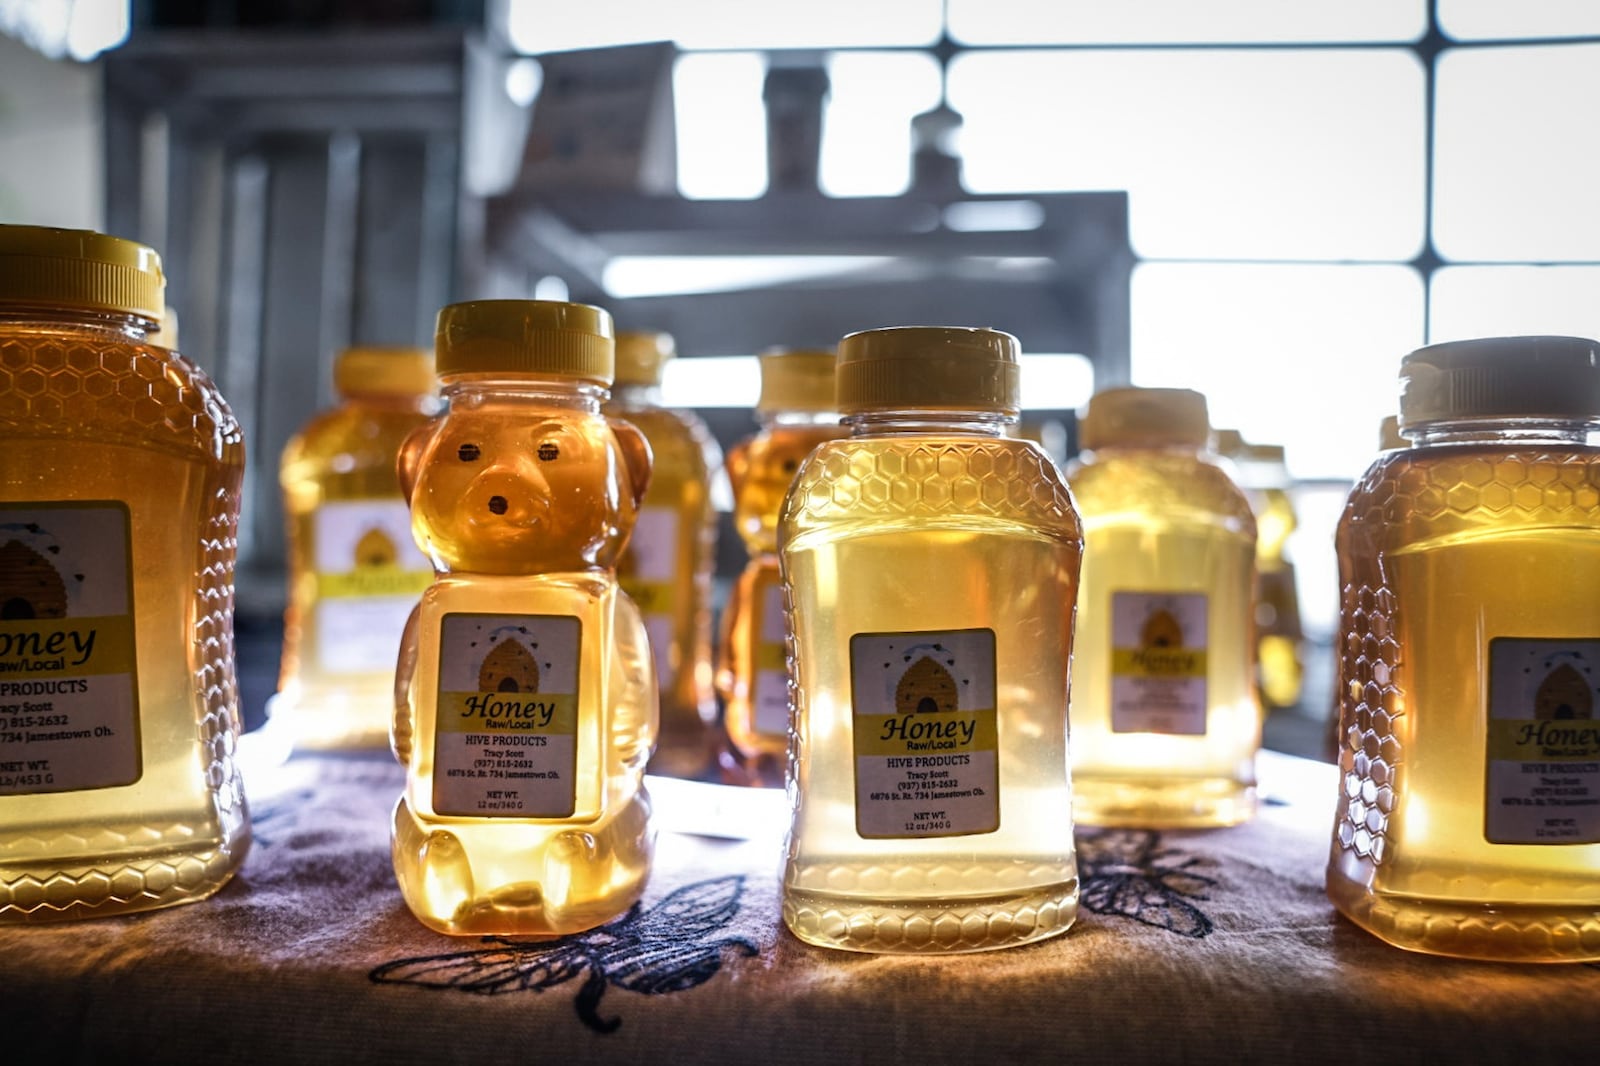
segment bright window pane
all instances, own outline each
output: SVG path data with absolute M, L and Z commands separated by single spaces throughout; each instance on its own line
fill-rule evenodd
M 753 198 L 761 196 L 767 188 L 766 119 L 762 96 L 766 67 L 763 57 L 748 52 L 682 56 L 675 65 L 674 90 L 680 193 L 689 198 Z
M 1207 394 L 1213 425 L 1236 427 L 1248 440 L 1285 445 L 1291 470 L 1297 477 L 1355 477 L 1368 466 L 1374 455 L 1381 419 L 1396 410 L 1399 358 L 1420 345 L 1423 335 L 1423 290 L 1418 272 L 1400 265 L 1155 264 L 1136 267 L 1132 283 L 1132 373 L 1136 385 L 1195 388 Z
M 1438 13 L 1441 31 L 1456 39 L 1504 39 L 1600 35 L 1600 5 L 1590 0 L 1444 0 L 1439 0 Z
M 976 192 L 1123 189 L 1130 191 L 1132 242 L 1141 255 L 1154 258 L 1409 259 L 1420 247 L 1423 222 L 1423 73 L 1412 53 L 1397 50 L 1025 52 L 958 56 L 950 71 L 950 103 L 967 117 L 961 140 L 966 184 Z
M 1427 26 L 1424 0 L 1182 0 L 948 0 L 951 36 L 966 43 L 992 44 L 1208 42 L 1404 41 L 1417 39 Z
M 939 36 L 941 0 L 809 0 L 805 3 L 770 3 L 747 0 L 603 0 L 510 0 L 508 27 L 513 46 L 522 52 L 535 53 L 670 39 L 686 49 L 816 48 L 929 45 Z
M 924 53 L 846 53 L 832 55 L 828 65 L 830 92 L 824 118 L 824 130 L 819 179 L 823 191 L 834 196 L 897 195 L 905 191 L 910 182 L 911 139 L 910 126 L 912 117 L 935 106 L 940 98 L 941 78 L 938 62 Z
M 1461 260 L 1600 260 L 1600 123 L 1595 122 L 1595 101 L 1600 95 L 1600 45 L 1450 50 L 1439 59 L 1436 114 L 1435 241 L 1444 257 Z
M 1431 292 L 1429 340 L 1435 342 L 1480 337 L 1559 333 L 1600 339 L 1600 267 L 1576 267 L 1498 266 L 1443 268 L 1434 275 Z

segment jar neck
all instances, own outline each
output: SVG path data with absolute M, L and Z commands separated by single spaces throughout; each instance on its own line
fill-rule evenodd
M 1488 443 L 1533 446 L 1600 446 L 1600 414 L 1592 418 L 1515 418 L 1507 417 L 1431 422 L 1406 427 L 1403 435 L 1409 438 L 1414 446 Z
M 664 407 L 662 388 L 659 383 L 616 383 L 610 391 L 610 399 L 613 404 L 630 407 Z
M 601 403 L 608 397 L 608 390 L 597 383 L 559 376 L 519 375 L 515 377 L 457 378 L 443 383 L 443 397 L 455 411 L 491 405 L 513 405 L 563 408 L 590 414 L 599 414 Z
M 110 311 L 72 308 L 52 308 L 0 305 L 0 322 L 20 325 L 33 323 L 58 328 L 62 326 L 107 331 L 119 334 L 136 343 L 145 342 L 158 330 L 159 323 L 135 314 Z
M 1017 415 L 995 410 L 944 410 L 876 409 L 855 412 L 845 415 L 843 422 L 850 428 L 852 437 L 895 435 L 967 435 L 998 438 L 1006 436 L 1008 428 L 1018 422 Z

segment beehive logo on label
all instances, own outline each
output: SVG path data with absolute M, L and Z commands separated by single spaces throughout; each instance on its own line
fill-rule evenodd
M 895 706 L 898 713 L 905 714 L 955 711 L 958 706 L 958 690 L 955 680 L 945 666 L 925 654 L 907 668 L 896 686 Z
M 0 620 L 10 621 L 55 618 L 65 618 L 68 613 L 66 585 L 59 571 L 42 553 L 14 538 L 0 546 Z
M 1142 647 L 1154 649 L 1182 648 L 1184 644 L 1182 626 L 1168 609 L 1157 609 L 1146 620 L 1141 628 L 1140 639 Z
M 392 539 L 380 528 L 371 528 L 358 539 L 355 548 L 355 563 L 357 567 L 371 568 L 393 566 L 398 563 L 398 551 Z
M 1562 663 L 1551 670 L 1538 687 L 1534 702 L 1535 718 L 1543 720 L 1593 719 L 1593 693 L 1589 683 L 1572 663 Z
M 508 637 L 497 642 L 485 656 L 479 671 L 478 680 L 479 692 L 534 693 L 539 692 L 540 670 L 536 657 L 519 641 Z

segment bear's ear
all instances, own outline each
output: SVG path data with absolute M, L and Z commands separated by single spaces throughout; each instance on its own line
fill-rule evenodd
M 650 482 L 653 458 L 648 442 L 642 433 L 632 424 L 615 418 L 608 420 L 618 442 L 629 474 L 634 507 L 639 505 Z
M 435 420 L 418 427 L 410 433 L 401 446 L 397 458 L 397 471 L 403 495 L 409 505 L 417 479 L 422 458 L 435 432 L 438 422 Z

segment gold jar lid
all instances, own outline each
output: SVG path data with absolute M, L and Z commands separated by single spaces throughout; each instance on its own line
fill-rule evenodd
M 158 253 L 144 245 L 91 231 L 33 226 L 0 224 L 0 305 L 115 312 L 138 316 L 159 324 L 163 316 L 165 282 Z
M 761 387 L 755 410 L 762 412 L 786 411 L 823 414 L 837 411 L 836 390 L 836 372 L 837 360 L 834 352 L 823 349 L 773 349 L 759 355 Z
M 1109 445 L 1158 446 L 1204 446 L 1209 441 L 1210 431 L 1206 399 L 1194 390 L 1124 386 L 1105 389 L 1093 395 L 1079 426 L 1080 447 L 1090 450 Z
M 365 346 L 346 349 L 338 354 L 334 364 L 333 375 L 335 387 L 340 394 L 367 393 L 397 396 L 423 396 L 432 393 L 436 387 L 433 354 L 420 348 Z
M 1475 339 L 1441 343 L 1419 348 L 1402 359 L 1400 375 L 1401 392 L 1398 424 L 1400 432 L 1424 423 L 1481 418 L 1569 418 L 1590 419 L 1600 416 L 1600 342 L 1585 338 L 1558 336 L 1524 336 Z
M 657 385 L 661 383 L 665 366 L 675 355 L 675 343 L 671 334 L 663 332 L 626 331 L 617 334 L 615 341 L 615 383 L 619 385 Z
M 466 374 L 528 374 L 558 376 L 610 386 L 614 372 L 614 330 L 610 314 L 601 308 L 578 303 L 530 300 L 484 300 L 450 304 L 439 310 L 436 328 L 436 372 L 440 378 Z
M 1014 336 L 995 329 L 959 327 L 893 327 L 852 333 L 839 342 L 836 401 L 842 414 L 877 409 L 1000 411 L 1014 415 L 1020 412 L 1018 342 Z

